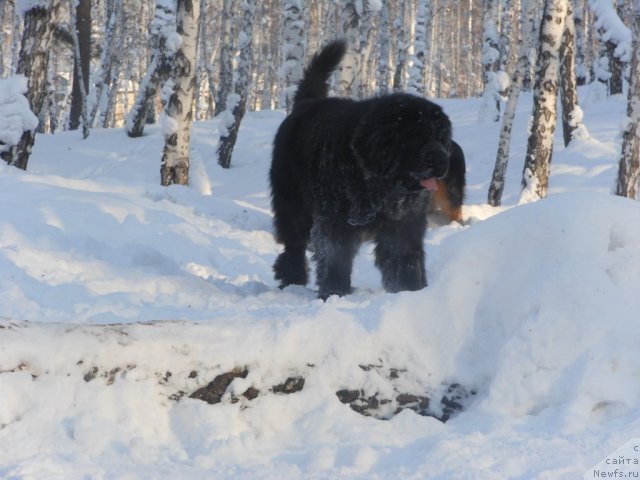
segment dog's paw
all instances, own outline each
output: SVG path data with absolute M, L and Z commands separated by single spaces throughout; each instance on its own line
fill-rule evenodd
M 318 290 L 317 297 L 322 300 L 325 301 L 333 296 L 342 297 L 351 294 L 354 290 L 350 287 L 346 289 L 342 288 L 321 288 Z

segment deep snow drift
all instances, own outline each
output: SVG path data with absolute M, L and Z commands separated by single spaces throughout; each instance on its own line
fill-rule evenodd
M 139 139 L 128 139 L 122 130 L 94 130 L 86 141 L 76 132 L 38 137 L 28 173 L 0 166 L 0 478 L 168 478 L 361 478 L 576 479 L 640 432 L 640 205 L 612 195 L 625 103 L 622 97 L 592 103 L 584 90 L 585 123 L 591 135 L 565 149 L 556 144 L 549 199 L 516 207 L 531 97 L 521 99 L 503 208 L 494 209 L 484 204 L 495 155 L 499 125 L 476 123 L 481 99 L 439 101 L 453 119 L 456 138 L 467 154 L 469 187 L 464 226 L 433 223 L 426 240 L 429 287 L 421 292 L 384 293 L 368 247 L 363 248 L 354 268 L 354 295 L 317 301 L 313 285 L 277 290 L 270 267 L 279 249 L 271 235 L 267 174 L 271 139 L 283 112 L 256 112 L 245 120 L 230 171 L 219 170 L 214 159 L 217 120 L 194 125 L 191 188 L 158 186 L 162 140 L 156 127 Z M 439 415 L 452 384 L 466 393 L 462 407 L 447 423 L 403 409 L 400 394 L 430 399 L 431 414 Z M 223 390 L 219 403 L 213 405 L 188 397 L 220 374 L 244 371 Z M 347 389 L 381 401 L 376 414 L 389 420 L 362 416 L 341 402 L 336 393 Z M 287 380 L 304 378 L 303 388 L 288 394 L 273 388 Z M 258 397 L 243 396 L 252 388 Z

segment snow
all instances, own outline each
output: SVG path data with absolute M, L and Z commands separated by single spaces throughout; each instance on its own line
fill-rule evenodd
M 27 98 L 23 95 L 27 92 L 27 79 L 22 75 L 17 75 L 9 78 L 0 79 L 0 151 L 6 151 L 12 146 L 17 144 L 22 136 L 23 132 L 37 128 L 38 124 L 38 118 L 31 112 Z
M 500 124 L 476 122 L 482 99 L 438 100 L 454 123 L 454 136 L 467 154 L 468 191 L 464 225 L 446 224 L 434 217 L 426 241 L 429 287 L 419 292 L 385 293 L 372 260 L 372 247 L 365 246 L 355 262 L 352 295 L 323 302 L 315 298 L 314 285 L 278 290 L 270 268 L 280 248 L 273 241 L 267 176 L 272 137 L 284 114 L 281 110 L 247 113 L 241 127 L 230 170 L 219 168 L 215 155 L 220 118 L 193 124 L 191 187 L 158 185 L 163 136 L 159 126 L 148 126 L 144 137 L 131 140 L 122 129 L 95 129 L 86 141 L 76 132 L 38 136 L 27 172 L 0 165 L 0 454 L 0 478 L 129 479 L 308 479 L 364 478 L 385 479 L 576 479 L 597 467 L 614 471 L 604 459 L 640 435 L 640 296 L 640 205 L 612 195 L 626 104 L 621 96 L 581 103 L 584 123 L 591 135 L 564 147 L 557 131 L 548 199 L 518 206 L 532 95 L 522 94 L 517 111 L 502 208 L 484 204 L 494 162 Z M 474 393 L 447 423 L 406 410 L 396 415 L 398 393 L 429 396 L 436 411 L 437 401 L 452 383 Z M 354 389 L 389 400 L 379 414 L 389 420 L 362 416 L 338 400 L 336 391 Z M 220 374 L 246 368 L 247 376 L 234 378 L 217 405 L 188 397 Z M 272 393 L 272 387 L 296 376 L 306 379 L 302 390 L 291 394 Z M 253 401 L 241 396 L 250 386 L 261 392 Z M 627 459 L 638 455 L 627 446 Z
M 16 12 L 22 17 L 24 17 L 28 11 L 34 9 L 39 8 L 48 9 L 50 6 L 50 2 L 46 0 L 16 0 Z
M 630 30 L 623 22 L 618 15 L 612 3 L 607 0 L 589 0 L 589 5 L 595 14 L 596 20 L 594 28 L 603 31 L 602 38 L 605 41 L 611 41 L 616 45 L 615 54 L 622 62 L 629 62 L 632 55 L 632 35 Z

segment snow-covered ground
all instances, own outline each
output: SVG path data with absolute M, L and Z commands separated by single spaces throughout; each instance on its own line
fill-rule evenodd
M 279 250 L 272 237 L 267 176 L 272 135 L 285 114 L 265 111 L 249 114 L 242 127 L 231 170 L 220 170 L 215 161 L 217 121 L 196 123 L 193 134 L 191 188 L 158 186 L 162 139 L 156 126 L 140 139 L 129 139 L 122 130 L 94 130 L 86 141 L 77 131 L 38 137 L 27 173 L 0 165 L 0 478 L 39 479 L 578 479 L 617 448 L 640 435 L 640 204 L 610 195 L 615 178 L 625 98 L 594 99 L 588 89 L 580 92 L 590 137 L 563 148 L 557 132 L 549 199 L 517 207 L 531 97 L 522 97 L 516 122 L 503 208 L 485 205 L 500 125 L 477 122 L 481 99 L 439 101 L 454 121 L 455 137 L 467 153 L 468 193 L 464 226 L 434 222 L 426 241 L 429 287 L 419 292 L 385 294 L 367 246 L 356 260 L 353 295 L 321 301 L 315 298 L 314 286 L 277 289 L 270 266 Z M 430 400 L 430 411 L 438 417 L 451 386 L 460 385 L 463 409 L 445 423 L 402 407 L 401 395 Z M 362 397 L 380 400 L 377 418 L 360 415 L 339 400 L 340 391 L 354 391 Z M 229 371 L 235 377 L 215 405 L 189 396 Z M 278 392 L 277 384 L 304 377 L 303 389 L 291 393 Z

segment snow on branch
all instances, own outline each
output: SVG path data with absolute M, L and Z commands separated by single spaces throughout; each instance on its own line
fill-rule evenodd
M 602 40 L 606 42 L 611 41 L 616 45 L 615 56 L 625 63 L 631 60 L 631 46 L 632 36 L 629 28 L 625 26 L 623 22 L 618 15 L 611 1 L 609 0 L 589 0 L 589 5 L 597 18 L 595 24 L 596 29 L 603 31 Z
M 28 11 L 38 8 L 47 9 L 50 7 L 50 2 L 47 0 L 16 0 L 15 6 L 16 12 L 23 19 L 25 15 Z
M 11 146 L 15 145 L 19 142 L 23 132 L 36 129 L 38 125 L 38 118 L 31 112 L 27 98 L 23 95 L 27 92 L 27 79 L 22 75 L 18 75 L 5 79 L 0 79 L 0 151 L 7 151 Z

